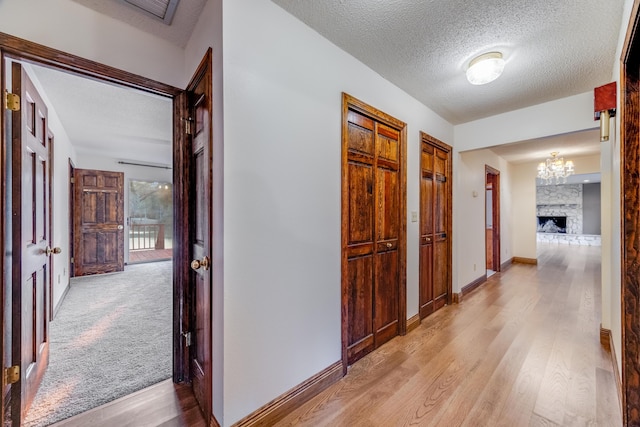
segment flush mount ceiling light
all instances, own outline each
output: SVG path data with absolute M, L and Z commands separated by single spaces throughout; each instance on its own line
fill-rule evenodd
M 498 52 L 490 52 L 481 55 L 473 59 L 469 64 L 466 75 L 469 82 L 474 85 L 482 85 L 491 82 L 499 77 L 503 71 L 505 63 L 502 53 Z

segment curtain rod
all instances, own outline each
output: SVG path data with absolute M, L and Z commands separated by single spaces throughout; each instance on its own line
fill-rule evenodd
M 132 162 L 122 161 L 118 161 L 119 164 L 133 165 L 138 166 L 148 167 L 166 169 L 171 169 L 171 167 L 169 166 L 163 165 L 159 165 L 145 164 Z

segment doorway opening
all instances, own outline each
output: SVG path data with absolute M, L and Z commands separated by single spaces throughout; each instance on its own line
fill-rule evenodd
M 44 364 L 39 385 L 25 396 L 23 426 L 43 426 L 56 422 L 170 378 L 172 374 L 172 267 L 170 261 L 154 265 L 129 266 L 124 264 L 127 228 L 123 218 L 137 215 L 129 212 L 124 200 L 135 201 L 134 206 L 144 210 L 147 223 L 167 222 L 167 229 L 172 230 L 171 169 L 147 170 L 142 166 L 120 165 L 116 159 L 134 155 L 135 142 L 127 143 L 125 151 L 119 151 L 115 140 L 109 154 L 78 144 L 76 126 L 63 118 L 57 123 L 52 123 L 54 116 L 65 117 L 64 113 L 79 107 L 60 101 L 60 94 L 68 91 L 68 85 L 83 88 L 87 95 L 78 94 L 67 99 L 92 98 L 95 91 L 105 97 L 98 107 L 88 101 L 80 103 L 82 110 L 93 113 L 107 104 L 110 90 L 119 95 L 120 88 L 100 89 L 100 82 L 82 82 L 82 78 L 21 61 L 12 60 L 12 64 L 19 64 L 46 102 L 48 113 L 46 125 L 63 137 L 56 139 L 59 164 L 55 169 L 54 158 L 50 156 L 50 184 L 56 197 L 49 200 L 49 245 L 59 247 L 61 253 L 51 256 L 49 291 L 43 298 L 48 299 L 51 313 L 47 336 L 48 360 Z M 167 147 L 165 163 L 171 164 L 172 116 L 171 99 L 154 97 L 150 102 L 163 104 L 156 112 L 159 121 L 169 122 L 164 131 Z M 125 177 L 154 176 L 163 181 L 152 192 L 133 191 L 125 185 Z M 91 126 L 100 129 L 102 120 L 107 120 L 113 128 L 128 129 L 128 123 L 110 120 L 112 113 L 101 111 L 92 115 L 99 119 Z M 66 216 L 73 219 L 72 235 L 66 240 L 66 233 L 57 231 L 66 227 Z M 74 157 L 66 160 L 76 165 L 67 178 L 64 162 L 67 152 Z M 74 261 L 69 264 L 68 275 L 61 271 L 67 260 Z M 146 94 L 136 91 L 136 97 L 149 98 Z M 153 130 L 143 130 L 146 135 L 153 135 Z M 139 114 L 136 119 L 143 120 L 144 114 Z
M 485 165 L 485 223 L 486 224 L 485 231 L 486 273 L 488 278 L 500 270 L 501 266 L 500 259 L 500 172 L 490 166 Z
M 197 351 L 204 380 L 190 386 L 193 390 L 188 392 L 192 399 L 195 392 L 205 397 L 197 400 L 206 421 L 216 421 L 211 413 L 211 397 L 200 393 L 211 389 L 211 347 L 200 344 L 200 330 L 194 326 L 211 326 L 211 301 L 199 299 L 196 307 L 191 284 L 195 279 L 189 268 L 191 227 L 188 219 L 191 215 L 192 199 L 189 190 L 193 179 L 188 173 L 191 160 L 186 150 L 191 145 L 191 135 L 182 129 L 186 121 L 192 121 L 197 129 L 206 129 L 210 136 L 210 120 L 203 125 L 192 119 L 193 102 L 199 101 L 204 107 L 198 117 L 210 118 L 210 91 L 204 96 L 192 99 L 189 91 L 180 89 L 117 69 L 8 35 L 0 32 L 0 46 L 2 73 L 6 78 L 5 67 L 13 62 L 32 64 L 124 88 L 135 89 L 171 101 L 171 138 L 174 149 L 170 149 L 174 167 L 170 180 L 177 189 L 174 193 L 173 246 L 174 259 L 170 263 L 173 272 L 165 275 L 171 280 L 172 327 L 169 336 L 171 343 L 173 361 L 171 370 L 174 383 L 190 383 L 192 378 L 191 359 L 193 353 Z M 21 284 L 11 280 L 12 274 L 16 274 L 15 265 L 19 266 L 24 252 L 20 249 L 6 252 L 2 260 L 3 274 L 3 302 L 0 306 L 0 315 L 3 319 L 2 352 L 5 357 L 5 366 L 15 366 L 18 373 L 14 382 L 4 387 L 0 408 L 2 418 L 16 426 L 20 425 L 29 406 L 24 391 L 24 373 L 29 371 L 22 357 L 21 349 L 25 336 L 20 328 L 21 305 L 11 298 L 22 291 Z M 0 125 L 4 148 L 12 139 L 12 119 L 14 112 L 8 111 L 0 116 Z M 12 174 L 11 149 L 0 153 L 0 168 L 5 182 L 17 181 Z M 4 224 L 12 217 L 11 206 L 15 195 L 9 191 L 10 186 L 2 186 L 2 219 Z M 11 220 L 0 237 L 2 246 L 8 249 L 21 233 L 20 228 L 12 227 Z M 198 76 L 209 88 L 211 80 L 211 48 L 198 69 Z M 206 223 L 198 230 L 205 235 L 210 235 L 210 224 Z M 64 168 L 57 167 L 55 180 L 68 169 L 66 163 Z M 40 306 L 48 307 L 52 297 L 49 291 L 44 297 L 46 301 Z M 64 179 L 64 188 L 58 193 L 67 193 L 68 183 Z M 2 93 L 9 82 L 2 78 Z M 210 146 L 211 140 L 204 139 L 203 145 Z M 56 235 L 61 236 L 65 232 L 58 230 Z M 212 188 L 209 181 L 203 187 Z M 47 250 L 46 255 L 58 252 Z M 46 316 L 46 328 L 50 317 Z M 198 314 L 205 309 L 206 315 Z

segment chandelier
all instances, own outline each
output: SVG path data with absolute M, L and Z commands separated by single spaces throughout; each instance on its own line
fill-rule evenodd
M 567 182 L 567 177 L 574 173 L 574 165 L 572 161 L 566 161 L 566 163 L 562 157 L 557 157 L 559 153 L 557 152 L 551 152 L 551 158 L 547 158 L 545 162 L 539 163 L 537 170 L 537 177 L 545 181 L 545 185 L 548 185 L 552 183 L 558 184 Z

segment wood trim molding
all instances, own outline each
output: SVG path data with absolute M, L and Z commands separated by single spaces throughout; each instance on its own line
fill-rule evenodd
M 419 313 L 418 313 L 407 320 L 407 333 L 408 333 L 412 331 L 418 327 L 421 323 L 421 321 Z
M 336 362 L 317 374 L 268 403 L 258 409 L 233 425 L 233 427 L 266 426 L 273 425 L 284 417 L 294 409 L 300 406 L 313 397 L 320 393 L 332 384 L 342 378 L 342 360 Z
M 67 72 L 126 86 L 147 92 L 168 96 L 174 96 L 181 92 L 178 88 L 122 70 L 51 48 L 29 41 L 4 33 L 0 32 L 0 46 L 8 56 L 35 62 L 39 64 L 48 65 Z
M 537 265 L 537 258 L 516 257 L 515 257 L 512 258 L 512 263 L 519 263 L 524 264 Z
M 622 405 L 623 399 L 623 390 L 621 377 L 619 367 L 617 361 L 617 357 L 614 342 L 611 336 L 611 330 L 609 333 L 610 349 L 613 367 L 613 373 L 615 378 L 618 400 L 620 406 L 621 412 L 623 409 Z
M 487 277 L 486 272 L 485 274 L 479 277 L 473 281 L 461 288 L 461 296 L 467 295 L 471 292 L 476 289 L 487 281 Z
M 608 329 L 602 328 L 602 326 L 600 326 L 600 341 L 601 345 L 608 349 L 611 347 L 611 331 Z
M 622 404 L 623 398 L 621 378 L 616 355 L 615 346 L 612 338 L 612 334 L 611 330 L 603 328 L 601 325 L 600 330 L 600 343 L 605 349 L 609 351 L 611 359 L 613 371 L 613 374 L 615 378 L 616 386 L 616 390 L 618 398 L 618 402 L 622 411 Z
M 501 264 L 501 272 L 503 272 L 512 266 L 513 262 L 513 257 L 505 261 Z M 537 264 L 537 261 L 536 262 Z
M 453 297 L 452 300 L 453 304 L 460 304 L 463 300 L 463 296 L 462 292 L 458 293 L 453 293 Z
M 210 418 L 209 425 L 211 427 L 221 427 L 221 426 L 218 422 L 214 415 L 212 414 Z

